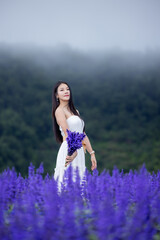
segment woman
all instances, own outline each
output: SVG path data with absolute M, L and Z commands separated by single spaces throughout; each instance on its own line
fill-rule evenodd
M 56 166 L 54 174 L 54 178 L 60 182 L 58 183 L 63 182 L 64 172 L 68 167 L 70 163 L 75 170 L 77 166 L 78 167 L 81 180 L 85 171 L 85 155 L 83 147 L 79 149 L 70 156 L 67 155 L 68 148 L 67 143 L 65 139 L 67 136 L 67 129 L 74 132 L 74 131 L 86 134 L 85 132 L 84 122 L 81 118 L 79 112 L 75 109 L 72 98 L 72 94 L 71 90 L 69 86 L 66 82 L 58 81 L 54 88 L 52 96 L 53 100 L 52 105 L 52 116 L 54 124 L 54 132 L 57 140 L 61 145 L 57 157 Z M 86 135 L 82 143 L 86 146 L 86 150 L 90 153 L 92 165 L 90 170 L 94 170 L 97 166 L 95 155 L 87 135 Z

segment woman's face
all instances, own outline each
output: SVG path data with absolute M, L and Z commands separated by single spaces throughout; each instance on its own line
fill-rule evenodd
M 56 96 L 59 100 L 60 101 L 69 101 L 70 97 L 70 90 L 68 86 L 69 85 L 67 85 L 63 83 L 62 84 L 61 83 L 57 89 L 57 96 Z

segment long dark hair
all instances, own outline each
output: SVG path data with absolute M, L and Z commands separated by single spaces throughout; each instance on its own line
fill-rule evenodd
M 71 111 L 74 115 L 76 115 L 80 117 L 80 113 L 79 115 L 78 112 L 77 112 L 75 107 L 73 103 L 72 96 L 72 92 L 70 87 L 69 84 L 64 81 L 58 81 L 53 88 L 52 97 L 52 115 L 53 125 L 53 129 L 56 139 L 57 142 L 62 143 L 63 139 L 60 131 L 59 126 L 57 123 L 55 115 L 55 112 L 57 108 L 60 104 L 59 100 L 58 102 L 56 96 L 58 87 L 62 84 L 66 84 L 69 88 L 70 92 L 69 107 Z M 84 127 L 83 132 L 85 129 Z

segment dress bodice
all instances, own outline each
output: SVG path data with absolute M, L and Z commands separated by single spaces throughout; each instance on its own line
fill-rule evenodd
M 70 131 L 74 132 L 75 131 L 81 133 L 83 133 L 84 123 L 84 122 L 80 117 L 76 115 L 73 115 L 71 116 L 66 120 Z M 61 130 L 61 135 L 63 136 L 65 135 L 63 131 L 61 126 L 59 126 L 60 132 Z

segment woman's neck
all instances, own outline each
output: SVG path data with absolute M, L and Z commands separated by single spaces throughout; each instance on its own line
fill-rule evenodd
M 60 106 L 63 108 L 68 108 L 69 107 L 69 103 L 67 102 L 60 102 Z

